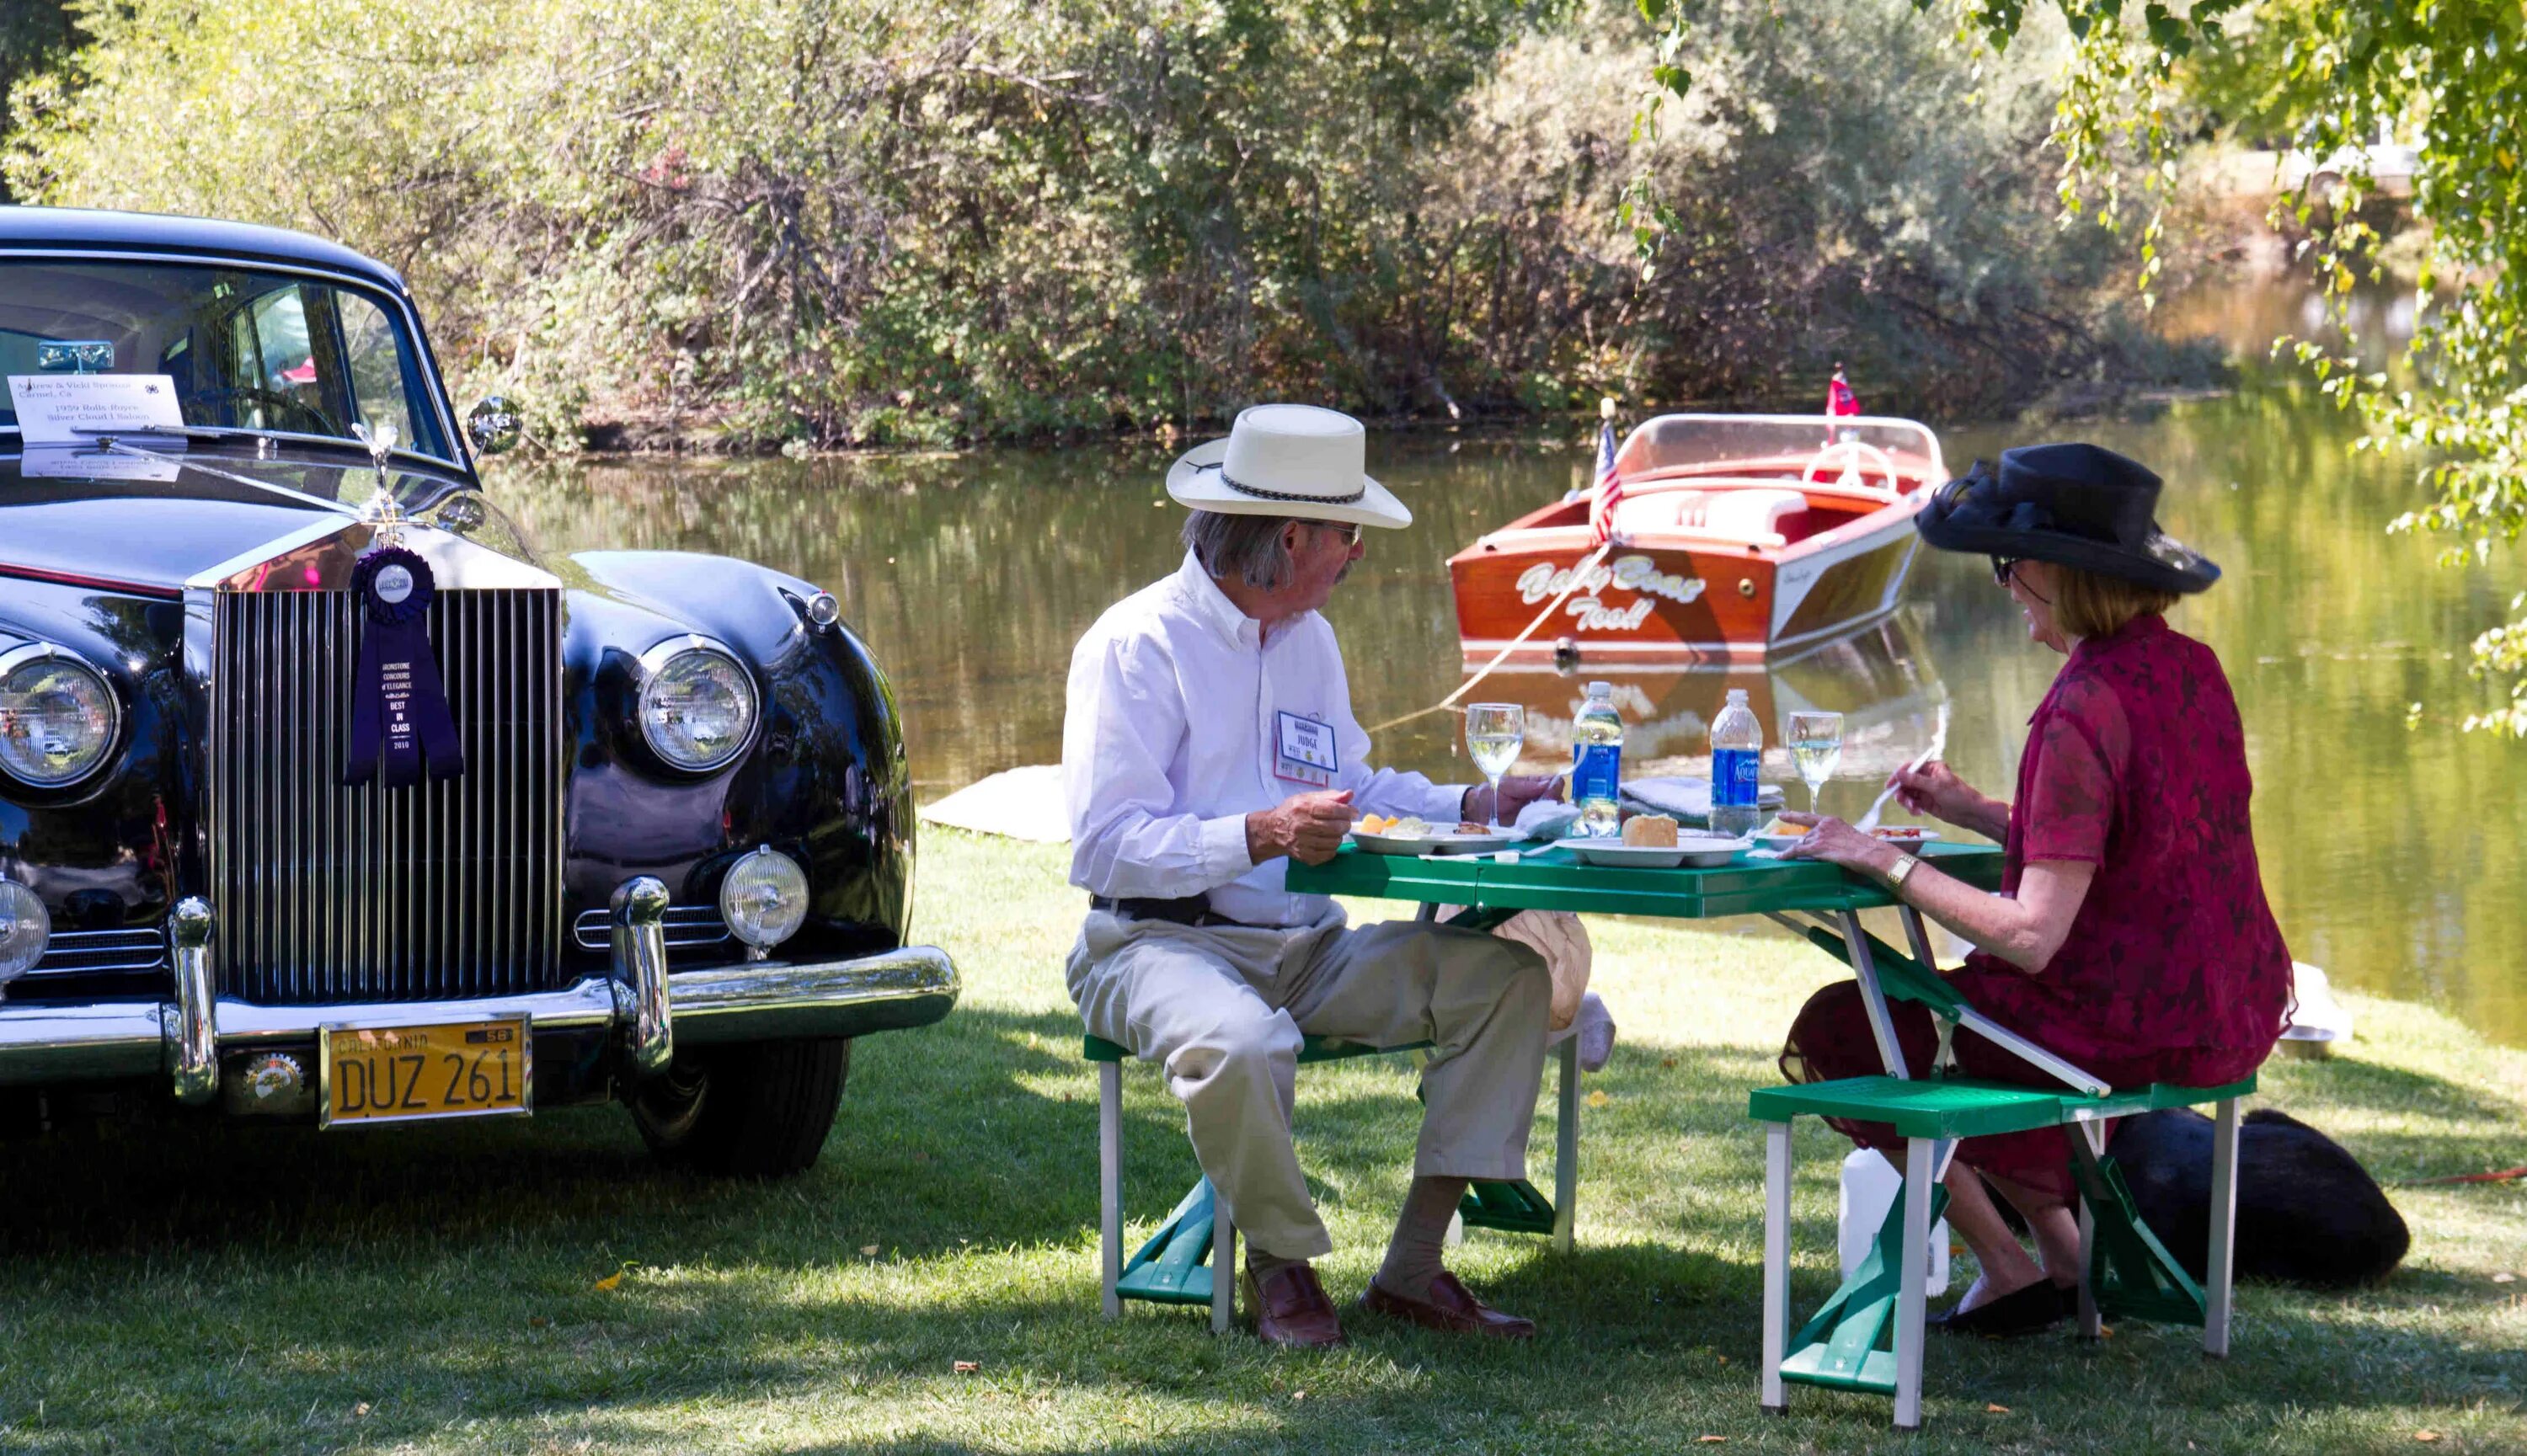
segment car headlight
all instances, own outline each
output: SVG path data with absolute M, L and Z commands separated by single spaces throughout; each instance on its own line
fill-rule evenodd
M 65 787 L 92 775 L 104 763 L 119 728 L 120 703 L 112 687 L 96 670 L 61 648 L 36 643 L 0 654 L 0 771 L 27 785 L 47 789 Z
M 706 772 L 725 766 L 739 755 L 751 737 L 758 710 L 751 677 L 728 649 L 697 636 L 664 642 L 643 656 L 645 674 L 638 702 L 641 727 L 648 745 L 671 766 L 691 772 Z
M 719 897 L 721 913 L 732 933 L 756 951 L 768 951 L 793 936 L 803 923 L 808 903 L 808 884 L 803 870 L 788 856 L 764 845 L 737 862 L 724 879 Z
M 0 985 L 19 978 L 42 959 L 48 943 L 50 931 L 49 916 L 40 899 L 26 886 L 0 879 Z

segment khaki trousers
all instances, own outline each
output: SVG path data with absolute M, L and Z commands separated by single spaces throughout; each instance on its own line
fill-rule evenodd
M 1422 1079 L 1424 1113 L 1415 1160 L 1416 1175 L 1509 1180 L 1524 1178 L 1524 1153 L 1542 1072 L 1552 987 L 1542 959 L 1528 946 L 1486 933 L 1419 922 L 1390 922 L 1351 930 L 1338 909 L 1317 925 L 1282 929 L 1235 927 L 1193 928 L 1092 911 L 1067 965 L 1068 987 L 1090 1033 L 1126 1046 L 1140 1059 L 1161 1063 L 1168 1088 L 1185 1106 L 1196 1158 L 1242 1230 L 1257 1247 L 1284 1259 L 1315 1258 L 1332 1250 L 1295 1156 L 1292 1133 L 1296 1059 L 1305 1033 L 1386 1047 L 1426 1040 L 1435 1046 Z

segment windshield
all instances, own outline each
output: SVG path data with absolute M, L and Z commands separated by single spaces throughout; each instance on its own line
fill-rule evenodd
M 229 266 L 78 260 L 0 259 L 0 377 L 85 373 L 168 376 L 174 380 L 185 424 L 355 440 L 352 425 L 392 425 L 404 448 L 442 459 L 456 460 L 428 390 L 418 354 L 391 305 L 370 293 L 310 278 Z M 0 392 L 0 430 L 14 430 L 18 420 L 5 392 Z
M 1915 482 L 1934 485 L 1946 478 L 1939 448 L 1931 430 L 1913 422 L 1873 417 L 1672 415 L 1654 418 L 1634 431 L 1618 456 L 1619 469 L 1626 480 L 1663 475 L 1703 475 L 1724 471 L 1732 475 L 1802 477 L 1823 460 L 1826 475 L 1851 469 L 1876 486 L 1892 474 L 1901 489 Z

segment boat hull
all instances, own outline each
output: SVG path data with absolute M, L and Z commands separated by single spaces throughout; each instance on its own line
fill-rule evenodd
M 1463 652 L 1470 663 L 1485 662 L 1516 641 L 1509 660 L 1602 662 L 1761 658 L 1845 633 L 1892 612 L 1919 547 L 1910 500 L 1784 551 L 1641 539 L 1620 542 L 1530 634 L 1526 629 L 1571 581 L 1573 572 L 1596 550 L 1584 526 L 1504 530 L 1475 543 L 1450 561 Z

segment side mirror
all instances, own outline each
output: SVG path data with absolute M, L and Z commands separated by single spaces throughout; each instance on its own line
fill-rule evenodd
M 503 397 L 491 396 L 482 400 L 469 411 L 466 420 L 467 435 L 477 457 L 488 457 L 504 452 L 516 445 L 520 434 L 520 419 Z

